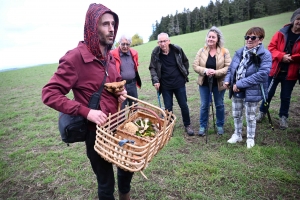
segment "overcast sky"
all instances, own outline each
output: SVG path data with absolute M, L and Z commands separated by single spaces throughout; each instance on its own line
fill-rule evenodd
M 83 31 L 86 12 L 90 4 L 95 2 L 85 0 L 0 0 L 0 70 L 5 68 L 20 67 L 51 63 L 57 63 L 60 57 L 62 57 L 67 51 L 76 47 L 79 41 L 83 40 Z M 142 37 L 145 44 L 152 33 L 152 26 L 156 20 L 160 22 L 161 17 L 178 12 L 183 12 L 184 8 L 192 10 L 196 7 L 207 6 L 210 0 L 203 0 L 199 1 L 191 0 L 178 1 L 164 0 L 103 0 L 95 3 L 101 3 L 118 14 L 120 22 L 116 40 L 123 34 L 132 36 L 136 33 Z

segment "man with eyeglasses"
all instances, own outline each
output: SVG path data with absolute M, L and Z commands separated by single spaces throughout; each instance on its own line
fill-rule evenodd
M 162 94 L 164 102 L 165 107 L 168 111 L 172 111 L 173 103 L 173 96 L 174 94 L 180 107 L 181 111 L 182 118 L 186 133 L 190 136 L 194 136 L 194 132 L 191 126 L 190 121 L 190 116 L 187 101 L 186 89 L 185 85 L 188 80 L 189 70 L 189 62 L 181 47 L 170 43 L 169 37 L 167 33 L 160 33 L 158 36 L 158 46 L 154 48 L 152 52 L 150 64 L 149 68 L 153 85 L 157 91 Z
M 141 80 L 138 71 L 138 52 L 131 48 L 130 49 L 131 42 L 131 38 L 127 36 L 123 35 L 122 35 L 119 41 L 119 48 L 117 48 L 111 51 L 112 54 L 116 61 L 116 66 L 117 70 L 122 77 L 122 79 L 127 81 L 126 82 L 125 87 L 127 91 L 127 94 L 136 98 L 138 98 L 137 87 L 141 88 Z M 127 104 L 132 105 L 133 101 L 133 100 L 129 99 L 126 99 L 122 104 L 121 108 L 124 109 Z

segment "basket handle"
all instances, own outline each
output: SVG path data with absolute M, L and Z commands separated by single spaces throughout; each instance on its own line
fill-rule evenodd
M 164 118 L 165 118 L 167 117 L 165 112 L 164 111 L 164 110 L 159 107 L 158 107 L 146 102 L 139 99 L 126 94 L 122 96 L 127 97 L 125 98 L 130 99 L 136 102 L 139 102 L 143 104 L 143 105 L 147 105 L 147 106 L 155 108 L 155 109 L 160 111 Z
M 133 107 L 130 109 L 131 111 L 141 109 L 141 110 L 145 110 L 151 113 L 152 114 L 158 119 L 159 126 L 160 130 L 162 126 L 161 118 L 156 114 L 158 113 L 156 113 L 152 110 L 144 107 L 138 106 L 134 106 L 136 107 Z

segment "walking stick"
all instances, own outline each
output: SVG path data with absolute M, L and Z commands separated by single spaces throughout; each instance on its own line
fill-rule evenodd
M 264 102 L 264 106 L 267 108 L 267 112 L 266 110 L 267 114 L 269 123 L 273 131 L 274 129 L 274 128 L 272 120 L 270 114 L 268 105 L 269 103 L 267 101 L 264 91 L 262 83 L 260 83 L 260 88 L 263 95 Z M 254 54 L 254 58 L 256 59 L 254 59 L 256 66 L 256 71 L 258 71 L 259 65 L 258 67 L 259 61 L 258 62 L 259 57 L 258 59 L 257 54 Z M 273 78 L 268 88 L 268 92 L 269 92 L 271 87 L 272 87 L 274 80 L 274 78 Z
M 161 108 L 163 108 L 161 106 L 160 95 L 159 91 L 157 91 L 157 96 L 160 109 Z
M 160 93 L 161 92 L 157 91 L 157 95 L 159 106 L 162 110 L 166 110 L 164 109 L 166 108 L 162 107 L 160 97 Z M 160 117 L 163 119 L 164 117 L 161 113 Z
M 260 88 L 262 92 L 264 100 L 264 105 L 267 109 L 267 114 L 269 123 L 272 129 L 273 131 L 274 129 L 274 128 L 270 114 L 268 106 L 268 101 L 267 103 L 266 97 L 264 92 L 262 82 L 260 85 Z

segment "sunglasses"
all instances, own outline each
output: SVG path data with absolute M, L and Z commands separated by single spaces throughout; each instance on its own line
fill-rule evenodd
M 121 46 L 125 47 L 123 46 L 128 46 L 129 48 L 130 44 L 128 43 L 121 43 Z
M 250 37 L 252 41 L 256 40 L 256 39 L 261 37 L 253 36 L 244 36 L 245 40 L 249 40 Z

